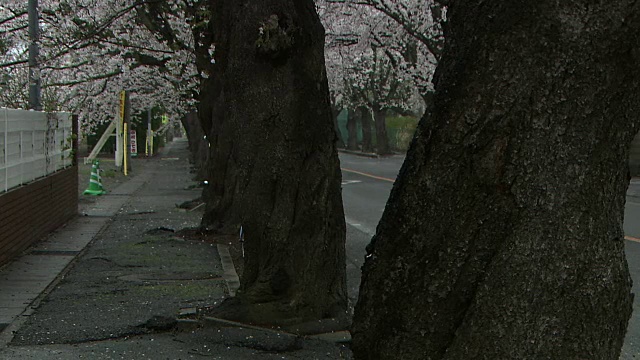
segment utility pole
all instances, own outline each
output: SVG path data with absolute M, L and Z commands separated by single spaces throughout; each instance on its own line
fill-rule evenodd
M 30 42 L 29 45 L 29 57 L 28 61 L 29 67 L 29 109 L 40 111 L 42 110 L 41 99 L 41 82 L 39 62 L 39 25 L 38 0 L 28 0 L 28 29 Z

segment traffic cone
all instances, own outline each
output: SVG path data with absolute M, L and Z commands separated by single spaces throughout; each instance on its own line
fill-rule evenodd
M 97 159 L 92 166 L 91 176 L 89 182 L 89 187 L 82 193 L 85 195 L 101 195 L 106 193 L 101 183 L 100 171 L 99 166 L 99 162 Z

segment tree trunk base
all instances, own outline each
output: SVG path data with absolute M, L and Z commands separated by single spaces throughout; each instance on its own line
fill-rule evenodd
M 246 324 L 271 328 L 278 328 L 293 334 L 302 335 L 318 334 L 327 332 L 348 330 L 350 327 L 350 318 L 346 312 L 338 310 L 325 319 L 313 320 L 299 316 L 291 316 L 294 314 L 300 314 L 300 310 L 294 311 L 288 303 L 281 301 L 265 302 L 263 303 L 245 302 L 238 298 L 228 298 L 215 308 L 208 310 L 205 316 Z

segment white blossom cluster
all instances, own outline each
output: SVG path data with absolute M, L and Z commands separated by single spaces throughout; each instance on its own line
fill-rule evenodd
M 160 31 L 151 31 L 139 12 L 145 4 L 145 0 L 39 0 L 40 29 L 39 54 L 40 78 L 42 86 L 42 99 L 45 110 L 58 111 L 69 111 L 78 114 L 84 127 L 89 130 L 93 125 L 112 120 L 118 113 L 119 95 L 122 90 L 129 90 L 134 112 L 161 105 L 170 114 L 179 115 L 193 105 L 193 95 L 199 84 L 198 72 L 195 67 L 193 48 L 193 35 L 183 10 L 184 4 L 192 0 L 166 0 L 166 10 L 162 14 L 175 41 L 171 44 L 159 35 Z M 0 106 L 26 109 L 28 101 L 28 50 L 29 40 L 28 29 L 27 2 L 23 0 L 4 0 L 0 6 Z
M 425 94 L 432 89 L 431 78 L 436 65 L 439 47 L 442 40 L 441 22 L 446 16 L 446 9 L 442 9 L 431 0 L 316 0 L 316 7 L 326 30 L 326 41 L 325 54 L 328 77 L 332 95 L 340 107 L 351 108 L 362 106 L 392 109 L 413 110 L 418 107 L 415 94 Z
M 210 65 L 215 63 L 215 47 L 202 35 L 211 17 L 203 0 L 39 0 L 40 53 L 38 59 L 44 109 L 55 111 L 70 111 L 79 115 L 86 128 L 113 119 L 118 113 L 119 95 L 122 90 L 129 90 L 134 112 L 161 105 L 169 114 L 178 115 L 194 106 L 202 79 L 208 78 Z M 423 94 L 431 89 L 431 77 L 437 58 L 438 43 L 442 39 L 440 23 L 447 13 L 429 0 L 316 0 L 317 9 L 326 29 L 326 66 L 334 103 L 342 107 L 366 106 L 393 109 L 414 109 L 415 93 Z M 29 45 L 27 0 L 3 0 L 0 4 L 0 106 L 26 109 L 28 102 L 28 51 Z

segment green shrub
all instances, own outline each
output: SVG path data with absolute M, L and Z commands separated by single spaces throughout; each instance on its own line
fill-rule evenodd
M 415 117 L 407 116 L 397 116 L 393 117 L 386 117 L 386 124 L 390 145 L 394 150 L 405 151 L 407 150 L 415 132 L 419 119 Z

